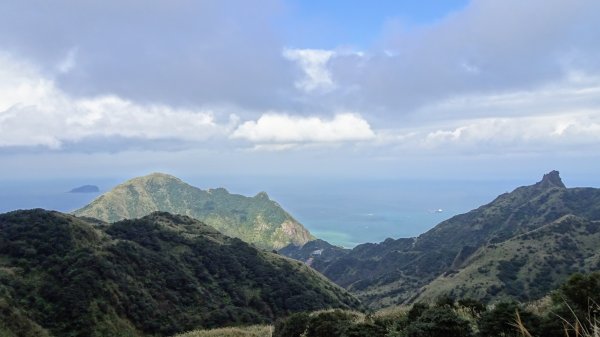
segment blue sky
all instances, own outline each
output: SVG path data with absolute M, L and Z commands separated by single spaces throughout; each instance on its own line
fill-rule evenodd
M 323 177 L 474 179 L 537 177 L 552 169 L 560 169 L 564 176 L 594 177 L 600 168 L 600 7 L 599 1 L 532 0 L 414 1 L 293 1 L 287 0 L 162 1 L 2 1 L 0 28 L 0 172 L 3 180 L 78 177 L 127 177 L 159 170 L 178 175 L 205 174 Z
M 400 23 L 410 26 L 426 25 L 441 19 L 453 12 L 459 11 L 468 4 L 468 1 L 461 0 L 435 1 L 398 1 L 384 0 L 375 2 L 363 0 L 354 0 L 344 1 L 340 0 L 328 1 L 307 0 L 286 1 L 284 7 L 288 15 L 280 23 L 283 30 L 285 39 L 290 46 L 301 48 L 309 48 L 330 49 L 345 45 L 363 49 L 372 47 L 388 25 Z

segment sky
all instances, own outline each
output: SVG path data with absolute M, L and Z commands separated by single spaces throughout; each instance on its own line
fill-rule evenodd
M 580 181 L 595 179 L 600 167 L 600 2 L 595 0 L 349 1 L 283 0 L 163 1 L 0 1 L 0 160 L 1 180 L 134 176 L 160 170 L 177 175 L 269 175 L 281 177 L 443 179 L 524 178 L 534 181 L 553 168 Z

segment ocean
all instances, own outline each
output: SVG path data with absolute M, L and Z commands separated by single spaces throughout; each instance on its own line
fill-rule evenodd
M 187 182 L 202 189 L 224 187 L 231 192 L 251 196 L 261 191 L 266 191 L 272 200 L 277 202 L 316 236 L 333 244 L 349 248 L 361 243 L 382 241 L 389 238 L 414 237 L 430 229 L 443 220 L 478 207 L 491 201 L 501 193 L 508 192 L 525 183 L 512 181 L 418 181 L 396 180 L 341 179 L 266 177 L 236 177 L 197 176 L 181 178 Z M 0 213 L 20 209 L 41 208 L 69 212 L 85 205 L 101 194 L 126 179 L 69 179 L 46 181 L 0 181 Z M 101 193 L 68 193 L 71 189 L 86 184 L 98 185 Z

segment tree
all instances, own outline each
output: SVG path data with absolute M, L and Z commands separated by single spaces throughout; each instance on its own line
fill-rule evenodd
M 597 272 L 585 275 L 578 273 L 571 276 L 568 281 L 561 286 L 558 291 L 553 294 L 553 302 L 558 305 L 565 303 L 577 314 L 580 314 L 586 317 L 590 309 L 596 309 L 600 304 L 600 272 Z
M 414 322 L 410 323 L 406 330 L 406 336 L 411 337 L 468 337 L 472 335 L 472 331 L 468 321 L 458 316 L 454 310 L 446 307 L 435 307 L 428 309 Z
M 539 318 L 531 313 L 520 308 L 516 302 L 500 302 L 491 310 L 484 313 L 478 323 L 479 331 L 480 336 L 518 336 L 517 319 L 517 311 L 519 314 L 520 320 L 530 333 L 534 333 L 531 329 L 539 327 L 540 323 Z
M 293 314 L 284 319 L 278 320 L 275 325 L 275 328 L 273 332 L 273 337 L 300 337 L 307 329 L 310 318 L 309 314 L 303 312 Z

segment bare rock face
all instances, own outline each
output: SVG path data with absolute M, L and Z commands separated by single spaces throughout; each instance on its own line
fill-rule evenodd
M 541 181 L 535 185 L 544 188 L 549 188 L 553 187 L 566 188 L 566 187 L 562 181 L 559 174 L 559 171 L 554 170 L 544 175 Z

